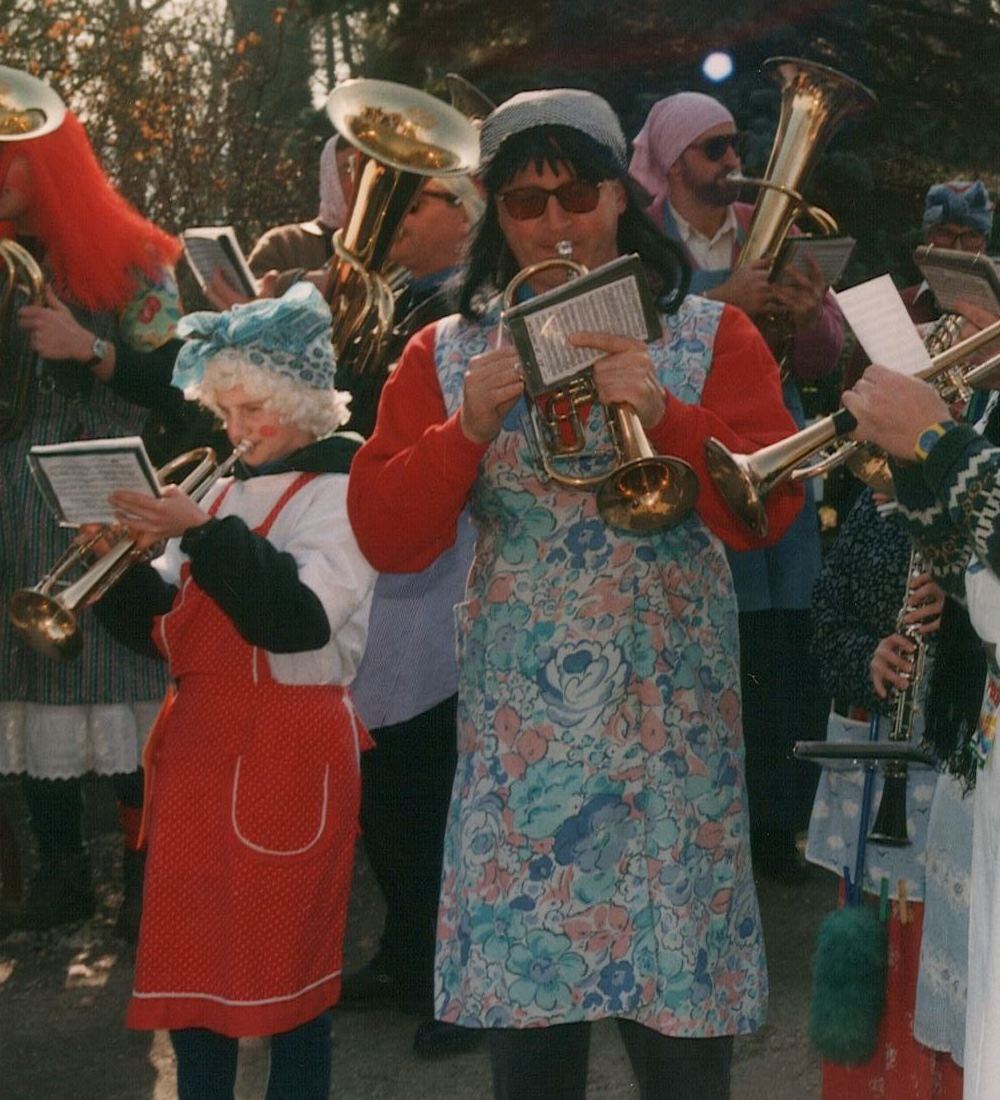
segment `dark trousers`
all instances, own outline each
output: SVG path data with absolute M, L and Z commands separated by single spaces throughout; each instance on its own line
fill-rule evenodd
M 56 862 L 64 857 L 79 854 L 83 849 L 82 815 L 83 805 L 81 781 L 77 778 L 52 780 L 25 775 L 20 778 L 32 832 L 38 844 L 40 860 L 44 863 Z M 139 770 L 133 773 L 113 775 L 112 779 L 116 798 L 120 804 L 132 808 L 141 808 L 143 797 L 143 773 Z
M 489 1036 L 495 1100 L 585 1100 L 591 1024 L 581 1023 L 529 1029 L 495 1029 L 488 1032 Z M 632 1021 L 618 1020 L 619 1029 L 640 1089 L 640 1100 L 728 1100 L 733 1038 L 684 1039 L 667 1037 Z
M 794 834 L 807 826 L 819 774 L 815 764 L 796 760 L 791 753 L 796 740 L 824 740 L 830 699 L 820 687 L 818 669 L 810 650 L 811 638 L 810 613 L 806 610 L 777 609 L 739 614 L 743 715 L 750 822 L 752 831 Z
M 331 1013 L 327 1011 L 294 1029 L 271 1037 L 269 1074 L 265 1100 L 328 1100 L 331 1081 Z M 178 1100 L 233 1100 L 237 1070 L 238 1040 L 209 1030 L 192 1028 L 170 1031 L 177 1062 Z
M 362 793 L 360 817 L 366 853 L 388 908 L 379 950 L 381 962 L 405 990 L 406 994 L 424 1003 L 429 1011 L 433 995 L 433 966 L 445 825 L 457 760 L 456 696 L 403 723 L 371 731 L 376 747 L 362 756 Z

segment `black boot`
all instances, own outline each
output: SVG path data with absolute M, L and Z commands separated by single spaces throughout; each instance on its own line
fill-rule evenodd
M 18 928 L 35 931 L 45 930 L 64 924 L 83 921 L 93 916 L 96 910 L 96 897 L 92 882 L 90 861 L 86 852 L 82 851 L 45 860 L 31 881 L 26 902 L 16 920 Z
M 142 912 L 143 896 L 143 884 L 145 864 L 145 852 L 125 847 L 123 854 L 123 895 L 115 926 L 115 936 L 133 946 L 137 943 Z

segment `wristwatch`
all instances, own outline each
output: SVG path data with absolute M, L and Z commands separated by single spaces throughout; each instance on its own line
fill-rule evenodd
M 100 337 L 95 337 L 91 349 L 91 357 L 83 364 L 88 367 L 94 367 L 101 363 L 107 355 L 110 349 L 109 343 Z
M 925 460 L 933 448 L 944 435 L 949 431 L 956 427 L 955 422 L 950 420 L 935 423 L 930 425 L 921 432 L 914 447 L 915 457 L 920 461 Z

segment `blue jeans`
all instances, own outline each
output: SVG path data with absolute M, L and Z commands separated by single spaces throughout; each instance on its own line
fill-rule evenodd
M 272 1035 L 270 1051 L 270 1068 L 265 1100 L 328 1100 L 331 1081 L 331 1011 L 327 1011 L 290 1031 Z M 179 1100 L 233 1100 L 237 1068 L 238 1040 L 206 1029 L 191 1028 L 171 1031 L 170 1035 L 176 1057 Z

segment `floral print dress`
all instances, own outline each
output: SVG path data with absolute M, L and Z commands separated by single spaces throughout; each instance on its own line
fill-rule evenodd
M 446 838 L 436 972 L 436 1015 L 465 1026 L 530 1027 L 618 1016 L 633 1019 L 669 1036 L 706 1037 L 749 1032 L 763 1023 L 767 989 L 761 929 L 749 858 L 739 689 L 736 602 L 722 544 L 694 514 L 670 531 L 645 536 L 616 532 L 597 515 L 595 495 L 541 481 L 523 425 L 524 403 L 516 405 L 483 461 L 471 503 L 480 538 L 465 603 L 459 606 L 459 759 Z M 709 369 L 721 306 L 690 297 L 677 315 L 664 320 L 667 335 L 649 349 L 662 384 L 686 403 L 697 404 Z M 436 366 L 448 413 L 458 408 L 468 358 L 485 350 L 496 323 L 495 312 L 476 324 L 454 317 L 437 325 Z M 598 431 L 602 411 L 595 407 L 587 420 L 588 436 Z

